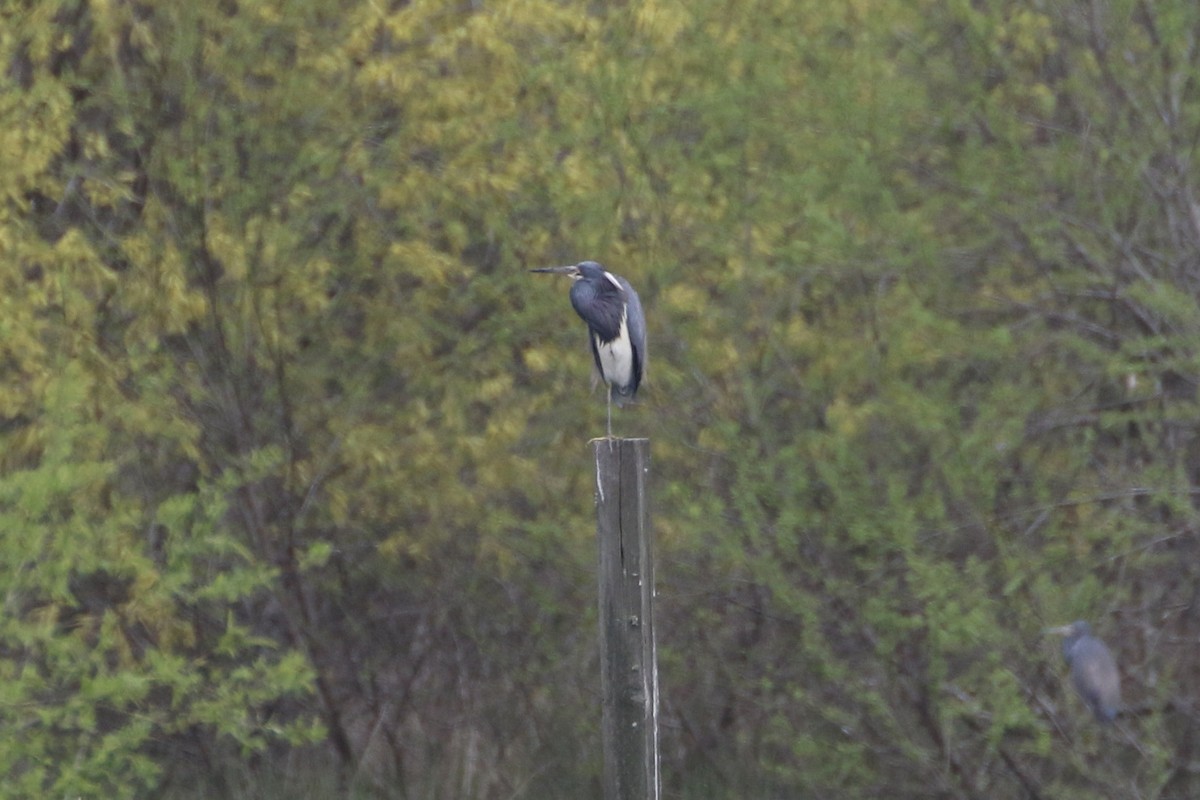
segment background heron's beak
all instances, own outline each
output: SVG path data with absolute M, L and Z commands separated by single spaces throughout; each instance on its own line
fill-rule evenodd
M 548 273 L 570 275 L 574 275 L 577 271 L 577 267 L 573 265 L 566 266 L 548 267 L 531 269 L 530 272 L 541 273 Z
M 1043 635 L 1058 635 L 1065 636 L 1071 632 L 1072 625 L 1064 625 L 1062 626 L 1058 626 L 1047 628 L 1043 630 Z

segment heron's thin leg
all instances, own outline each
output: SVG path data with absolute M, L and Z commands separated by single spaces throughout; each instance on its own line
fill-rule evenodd
M 607 422 L 607 438 L 612 439 L 611 424 L 611 414 L 612 394 L 611 387 L 605 387 L 609 390 L 606 392 Z

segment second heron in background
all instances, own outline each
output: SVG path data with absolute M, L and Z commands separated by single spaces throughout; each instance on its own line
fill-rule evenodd
M 1082 620 L 1067 625 L 1049 629 L 1045 632 L 1064 636 L 1063 653 L 1070 669 L 1074 686 L 1097 720 L 1105 724 L 1114 720 L 1121 707 L 1120 676 L 1112 654 L 1106 645 L 1092 634 L 1090 625 Z

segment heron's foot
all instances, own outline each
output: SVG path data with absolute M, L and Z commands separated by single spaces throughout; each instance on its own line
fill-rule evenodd
M 611 433 L 603 437 L 596 437 L 588 441 L 589 444 L 593 444 L 597 442 L 611 442 L 615 441 L 617 437 L 613 436 Z

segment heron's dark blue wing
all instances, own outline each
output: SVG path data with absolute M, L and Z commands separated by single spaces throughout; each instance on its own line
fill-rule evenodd
M 598 286 L 588 280 L 577 280 L 572 284 L 569 295 L 572 306 L 579 316 L 588 326 L 588 339 L 597 373 L 603 375 L 603 369 L 597 346 L 597 337 L 606 342 L 614 339 L 619 335 L 622 307 L 623 303 L 615 286 L 608 292 L 605 286 Z
M 1099 721 L 1110 722 L 1121 708 L 1120 677 L 1114 660 L 1106 645 L 1094 636 L 1083 636 L 1073 643 L 1068 656 L 1075 687 Z
M 605 281 L 598 285 L 586 280 L 578 280 L 573 283 L 569 295 L 573 307 L 577 313 L 587 324 L 592 332 L 600 336 L 602 341 L 607 342 L 614 340 L 619 335 L 624 307 L 624 300 L 619 289 Z
M 637 391 L 644 376 L 647 363 L 647 347 L 645 318 L 639 296 L 627 280 L 618 276 L 617 279 L 626 295 L 627 311 L 627 330 L 630 338 L 634 359 L 632 384 L 629 388 L 627 394 L 632 397 Z

